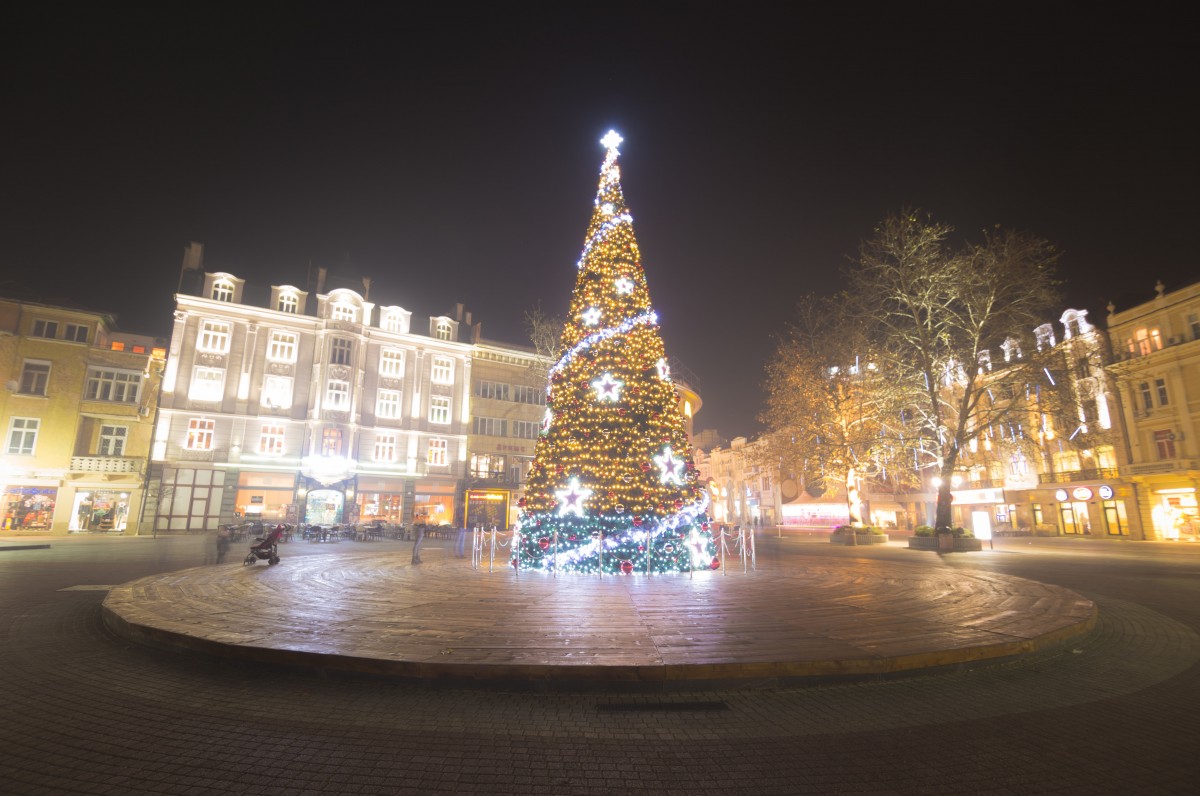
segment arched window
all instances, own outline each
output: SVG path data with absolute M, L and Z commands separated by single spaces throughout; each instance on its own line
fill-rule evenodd
M 451 340 L 453 327 L 451 323 L 447 320 L 438 320 L 435 327 L 435 335 L 437 339 L 444 340 Z

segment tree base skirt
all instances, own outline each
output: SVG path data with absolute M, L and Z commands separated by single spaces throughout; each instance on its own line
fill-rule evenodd
M 845 545 L 858 545 L 883 544 L 889 542 L 889 537 L 885 534 L 854 534 L 853 536 L 846 534 L 832 533 L 830 537 L 831 543 Z

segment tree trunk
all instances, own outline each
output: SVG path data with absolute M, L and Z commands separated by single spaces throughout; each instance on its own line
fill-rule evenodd
M 855 467 L 850 467 L 847 472 L 846 479 L 846 489 L 849 524 L 854 528 L 863 528 L 862 507 L 857 474 Z

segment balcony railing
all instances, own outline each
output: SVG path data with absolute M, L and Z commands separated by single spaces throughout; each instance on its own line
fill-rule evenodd
M 96 456 L 92 457 L 76 456 L 71 459 L 71 470 L 77 472 L 126 473 L 139 473 L 141 469 L 141 464 L 143 460 L 130 457 L 108 456 Z
M 1119 472 L 1117 468 L 1091 468 L 1072 471 L 1067 471 L 1056 473 L 1039 473 L 1039 485 L 1084 481 L 1109 480 L 1119 478 Z

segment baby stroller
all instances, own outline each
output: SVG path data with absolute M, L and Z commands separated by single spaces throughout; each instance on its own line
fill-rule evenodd
M 267 560 L 270 565 L 278 564 L 280 560 L 277 550 L 278 543 L 287 528 L 284 524 L 279 524 L 265 537 L 256 538 L 243 563 L 247 566 L 255 564 L 257 560 Z

